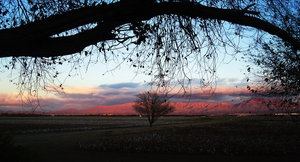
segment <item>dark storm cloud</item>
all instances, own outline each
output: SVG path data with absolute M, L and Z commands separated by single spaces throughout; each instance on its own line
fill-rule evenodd
M 122 83 L 108 84 L 104 84 L 99 86 L 99 87 L 104 88 L 118 89 L 125 88 L 129 88 L 131 89 L 138 88 L 142 85 L 140 83 L 130 82 L 124 82 L 126 83 Z
M 86 93 L 88 94 L 80 93 L 65 93 L 67 94 L 62 94 L 58 95 L 62 98 L 64 98 L 69 99 L 67 98 L 73 99 L 84 100 L 99 99 L 97 100 L 101 99 L 103 99 L 107 98 L 102 95 L 104 94 L 98 93 Z
M 105 96 L 112 96 L 123 95 L 130 96 L 134 96 L 138 94 L 138 91 L 137 90 L 125 91 L 119 91 L 117 90 L 109 91 L 108 90 L 101 93 L 101 94 Z
M 124 97 L 122 93 L 120 91 L 119 94 L 113 95 L 107 95 L 99 93 L 100 94 L 67 94 L 63 96 L 63 100 L 61 102 L 66 105 L 73 105 L 76 107 L 90 107 L 100 105 L 110 105 L 122 103 L 123 100 L 124 102 Z
M 208 102 L 206 101 L 213 102 L 232 101 L 236 101 L 239 100 L 253 97 L 253 94 L 247 92 L 243 92 L 235 93 L 229 92 L 227 93 L 194 93 L 184 96 L 177 94 L 174 95 L 172 100 L 177 101 L 184 101 L 188 100 L 196 102 Z
M 111 105 L 122 104 L 130 102 L 132 102 L 135 100 L 136 96 L 141 90 L 145 90 L 146 86 L 140 83 L 128 82 L 124 83 L 110 84 L 101 85 L 95 89 L 94 88 L 93 93 L 76 92 L 61 94 L 59 94 L 59 98 L 62 98 L 62 101 L 58 101 L 62 106 L 67 107 L 83 107 L 83 106 L 87 107 L 91 107 L 101 105 Z
M 246 78 L 218 78 L 216 81 L 216 85 L 219 86 L 223 86 L 242 87 L 247 85 L 248 83 Z M 196 78 L 192 78 L 190 84 L 193 86 L 201 86 L 207 84 L 207 82 L 202 79 Z M 214 86 L 213 84 L 212 86 Z

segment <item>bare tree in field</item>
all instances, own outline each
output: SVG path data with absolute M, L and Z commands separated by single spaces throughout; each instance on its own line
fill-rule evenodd
M 158 94 L 159 93 L 151 92 L 145 92 L 137 95 L 138 98 L 133 106 L 134 110 L 141 115 L 147 117 L 150 127 L 151 127 L 156 120 L 161 116 L 168 114 L 174 111 L 175 108 L 174 107 L 170 105 L 170 103 L 166 97 L 163 97 Z

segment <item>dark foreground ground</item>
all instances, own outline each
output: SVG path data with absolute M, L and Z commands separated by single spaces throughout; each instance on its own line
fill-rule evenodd
M 231 116 L 211 117 L 201 117 L 163 117 L 150 129 L 144 119 L 137 117 L 0 117 L 0 161 L 47 161 L 51 162 L 58 161 L 144 161 L 225 161 L 256 161 L 260 160 L 267 161 L 295 161 L 300 159 L 300 117 L 266 116 L 258 116 L 236 117 Z

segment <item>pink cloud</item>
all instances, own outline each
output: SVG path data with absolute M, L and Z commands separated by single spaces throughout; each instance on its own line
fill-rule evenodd
M 142 91 L 147 90 L 147 86 L 136 83 L 117 83 L 119 84 L 103 85 L 96 87 L 67 87 L 64 93 L 60 93 L 55 96 L 41 98 L 40 101 L 41 107 L 40 112 L 45 112 L 59 114 L 107 114 L 124 115 L 135 114 L 131 107 L 132 102 L 136 99 L 135 95 Z M 254 104 L 245 104 L 245 101 L 251 100 L 255 96 L 247 91 L 246 88 L 241 88 L 220 86 L 215 89 L 214 93 L 208 89 L 200 89 L 195 88 L 189 96 L 184 97 L 180 94 L 174 92 L 172 100 L 177 109 L 174 114 L 182 115 L 211 114 L 228 114 L 236 112 L 248 112 L 252 111 L 261 112 L 266 112 L 267 110 L 261 101 Z M 32 107 L 21 107 L 20 100 L 17 99 L 17 95 L 0 94 L 0 112 L 30 110 Z

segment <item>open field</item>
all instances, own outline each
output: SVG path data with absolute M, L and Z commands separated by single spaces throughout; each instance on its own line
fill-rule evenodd
M 229 159 L 233 161 L 262 159 L 266 161 L 283 160 L 298 158 L 300 151 L 300 117 L 298 116 L 292 118 L 280 116 L 249 116 L 243 117 L 227 116 L 211 117 L 189 116 L 191 117 L 178 116 L 162 117 L 151 128 L 147 126 L 147 122 L 143 119 L 138 117 L 119 117 L 75 116 L 41 116 L 39 117 L 0 117 L 0 125 L 2 153 L 2 158 L 8 161 L 76 161 L 130 161 L 134 160 L 143 161 L 195 161 L 204 160 L 204 161 Z

